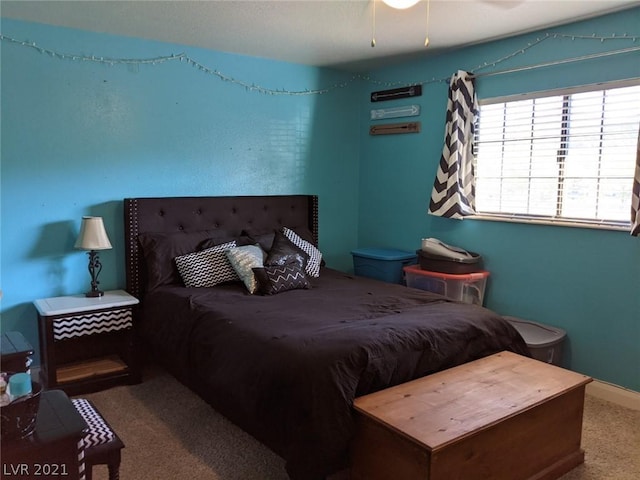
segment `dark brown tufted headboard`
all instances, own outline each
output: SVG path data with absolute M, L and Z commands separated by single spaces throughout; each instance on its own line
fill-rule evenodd
M 144 260 L 138 241 L 138 234 L 149 232 L 159 232 L 194 231 L 220 228 L 239 236 L 243 229 L 264 230 L 286 226 L 293 228 L 298 227 L 306 227 L 312 232 L 316 246 L 318 242 L 318 197 L 313 195 L 288 195 L 286 196 L 248 196 L 202 197 L 130 198 L 124 199 L 124 224 L 125 236 L 126 286 L 128 292 L 140 299 L 144 288 Z

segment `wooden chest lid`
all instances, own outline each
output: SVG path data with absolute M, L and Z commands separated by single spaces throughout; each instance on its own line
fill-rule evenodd
M 357 398 L 354 403 L 355 410 L 360 413 L 432 451 L 439 449 L 454 441 L 477 432 L 591 382 L 590 377 L 539 361 L 509 352 L 502 352 L 368 395 Z

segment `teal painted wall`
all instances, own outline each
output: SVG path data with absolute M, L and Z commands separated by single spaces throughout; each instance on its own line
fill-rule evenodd
M 483 71 L 500 70 L 584 55 L 596 52 L 638 46 L 634 41 L 548 38 L 532 48 L 528 47 L 549 32 L 581 36 L 640 35 L 640 7 L 627 11 L 532 34 L 484 44 L 372 72 L 372 78 L 383 82 L 405 84 L 427 81 L 421 97 L 375 104 L 369 102 L 369 93 L 382 88 L 369 86 L 362 93 L 362 118 L 369 118 L 370 108 L 418 103 L 422 110 L 420 117 L 414 118 L 422 122 L 421 133 L 373 137 L 362 133 L 358 246 L 386 246 L 411 250 L 419 249 L 421 237 L 435 237 L 483 254 L 486 268 L 491 272 L 484 304 L 498 312 L 561 327 L 568 332 L 564 365 L 595 378 L 640 391 L 640 240 L 624 232 L 467 220 L 461 221 L 434 217 L 426 214 L 435 174 L 442 150 L 448 82 L 430 81 L 449 77 L 458 69 L 469 70 L 493 62 L 524 48 L 526 52 Z M 612 80 L 640 77 L 640 52 L 513 74 L 477 78 L 478 99 Z
M 2 142 L 1 147 L 1 197 L 2 331 L 21 330 L 35 347 L 38 343 L 34 299 L 82 292 L 90 288 L 86 253 L 72 249 L 83 215 L 102 215 L 114 248 L 102 253 L 101 288 L 111 289 L 124 287 L 123 198 L 139 196 L 179 196 L 289 194 L 318 194 L 320 207 L 320 246 L 330 266 L 347 269 L 351 263 L 350 250 L 356 242 L 359 129 L 357 83 L 320 95 L 268 95 L 248 90 L 233 82 L 223 81 L 180 61 L 144 66 L 109 65 L 56 58 L 24 46 L 1 41 Z M 114 58 L 148 58 L 184 52 L 201 63 L 237 79 L 275 89 L 293 91 L 315 90 L 351 80 L 351 74 L 161 43 L 2 19 L 2 34 L 62 53 L 86 54 Z
M 91 33 L 2 19 L 2 34 L 67 53 L 83 53 L 119 58 L 144 58 L 184 51 L 204 64 L 242 80 L 277 89 L 310 90 L 345 82 L 350 86 L 322 95 L 301 96 L 263 95 L 213 77 L 183 63 L 133 67 L 111 66 L 52 58 L 25 47 L 1 42 L 1 246 L 2 330 L 19 329 L 37 346 L 36 314 L 31 302 L 37 298 L 81 292 L 89 286 L 85 253 L 72 250 L 82 214 L 102 215 L 115 249 L 103 253 L 102 287 L 115 288 L 124 285 L 122 198 L 132 196 L 317 193 L 320 197 L 320 244 L 330 266 L 351 271 L 350 249 L 359 246 L 389 246 L 411 250 L 418 248 L 422 237 L 433 236 L 481 253 L 491 274 L 485 304 L 499 312 L 560 326 L 569 332 L 565 366 L 640 392 L 640 241 L 620 232 L 435 218 L 425 213 L 442 146 L 448 83 L 429 80 L 447 78 L 458 69 L 471 69 L 514 52 L 539 37 L 535 34 L 489 43 L 372 72 L 373 79 L 400 84 L 426 81 L 422 97 L 409 101 L 385 102 L 385 106 L 420 103 L 422 131 L 418 134 L 369 137 L 369 93 L 386 87 L 362 81 L 348 83 L 351 74 L 167 44 Z M 640 76 L 638 53 L 518 74 L 478 79 L 478 95 L 482 97 Z M 629 41 L 558 40 L 554 38 L 495 67 L 501 69 L 634 45 Z M 639 8 L 552 30 L 572 34 L 638 34 Z

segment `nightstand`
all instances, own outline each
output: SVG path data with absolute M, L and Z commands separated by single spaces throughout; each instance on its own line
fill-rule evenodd
M 90 298 L 83 295 L 64 296 L 35 300 L 34 304 L 38 311 L 40 348 L 42 365 L 41 372 L 42 381 L 48 389 L 58 388 L 70 395 L 92 392 L 121 384 L 140 383 L 140 377 L 133 323 L 133 310 L 140 301 L 123 290 L 105 291 L 103 296 Z

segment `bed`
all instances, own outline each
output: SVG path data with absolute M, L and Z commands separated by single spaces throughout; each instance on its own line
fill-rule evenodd
M 529 355 L 526 345 L 516 330 L 495 313 L 482 307 L 452 301 L 435 294 L 355 276 L 329 268 L 314 254 L 318 252 L 318 197 L 311 195 L 270 196 L 129 198 L 124 201 L 127 290 L 141 300 L 135 323 L 145 346 L 177 378 L 225 416 L 285 459 L 288 476 L 294 480 L 323 478 L 348 466 L 348 451 L 353 432 L 353 398 L 504 350 Z M 288 241 L 305 252 L 312 248 L 303 265 L 291 261 L 290 255 L 282 265 L 251 268 L 257 290 L 251 295 L 244 276 L 210 286 L 195 286 L 188 272 L 191 259 L 210 254 L 221 245 L 235 242 L 234 251 L 253 252 L 259 246 L 264 260 L 278 257 L 279 248 Z M 276 291 L 265 272 L 280 268 L 304 270 L 302 282 Z M 214 277 L 223 269 L 208 263 Z M 308 272 L 312 262 L 317 269 L 318 277 Z

